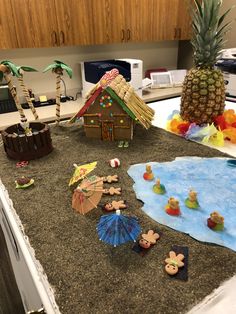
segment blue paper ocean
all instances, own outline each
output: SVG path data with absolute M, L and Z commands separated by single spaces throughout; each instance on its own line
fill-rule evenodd
M 150 162 L 155 179 L 152 181 L 145 181 L 142 176 L 146 170 L 146 164 L 139 164 L 133 165 L 129 168 L 128 173 L 135 182 L 133 187 L 137 198 L 144 203 L 143 211 L 153 219 L 159 223 L 188 234 L 199 241 L 214 243 L 224 246 L 236 251 L 236 167 L 230 167 L 227 163 L 227 158 L 210 158 L 184 157 L 178 158 L 172 162 L 166 162 L 160 163 L 154 162 Z M 214 231 L 207 227 L 207 219 L 213 211 L 217 211 L 224 217 L 225 227 L 223 231 Z M 170 216 L 165 211 L 165 205 L 167 204 L 169 197 L 174 197 L 179 200 L 181 216 Z M 198 194 L 199 209 L 190 209 L 185 206 L 184 202 L 188 195 L 190 189 L 195 190 Z M 159 177 L 162 185 L 164 183 L 166 190 L 166 194 L 162 195 L 155 194 L 151 189 Z

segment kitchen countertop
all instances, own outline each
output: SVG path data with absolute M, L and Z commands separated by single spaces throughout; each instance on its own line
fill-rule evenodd
M 144 91 L 143 99 L 145 102 L 149 102 L 156 101 L 173 97 L 180 96 L 182 89 L 181 87 L 172 87 L 174 88 L 150 89 Z M 67 119 L 73 116 L 81 107 L 84 103 L 84 99 L 82 97 L 78 97 L 77 101 L 69 101 L 61 103 L 61 119 Z M 37 107 L 36 109 L 40 119 L 38 120 L 41 122 L 50 122 L 55 121 L 56 105 L 49 105 L 51 106 Z M 9 126 L 20 122 L 18 110 L 14 112 L 0 114 L 0 130 L 2 130 Z M 27 118 L 28 122 L 34 121 L 34 117 L 30 109 L 25 109 L 24 111 Z

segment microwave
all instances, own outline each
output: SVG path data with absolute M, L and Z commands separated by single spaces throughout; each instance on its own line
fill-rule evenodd
M 5 113 L 10 112 L 17 111 L 17 110 L 14 99 L 13 98 L 9 89 L 8 85 L 6 84 L 2 85 L 0 85 L 0 113 Z

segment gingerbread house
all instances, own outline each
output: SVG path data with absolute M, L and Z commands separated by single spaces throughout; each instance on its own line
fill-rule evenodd
M 104 75 L 99 82 L 87 96 L 85 104 L 77 114 L 71 118 L 70 123 L 75 122 L 77 118 L 84 117 L 84 129 L 87 137 L 100 139 L 108 141 L 119 140 L 131 140 L 133 137 L 133 131 L 135 123 L 140 123 L 143 127 L 147 129 L 151 126 L 151 122 L 154 116 L 154 111 L 146 104 L 143 101 L 134 91 L 130 84 L 126 82 L 122 75 L 120 75 L 117 69 L 114 69 Z

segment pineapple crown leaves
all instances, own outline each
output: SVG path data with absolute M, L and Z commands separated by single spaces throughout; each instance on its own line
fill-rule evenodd
M 220 52 L 225 42 L 224 37 L 225 33 L 229 30 L 229 26 L 233 21 L 223 24 L 226 17 L 233 7 L 229 8 L 225 13 L 219 16 L 220 9 L 222 4 L 222 0 L 202 0 L 200 4 L 200 0 L 194 0 L 194 4 L 192 8 L 192 22 L 193 36 L 191 42 L 194 52 L 194 60 L 195 66 L 200 67 L 213 67 L 217 60 L 220 56 Z
M 70 78 L 72 78 L 72 74 L 73 72 L 71 68 L 66 64 L 60 61 L 56 60 L 53 61 L 55 62 L 51 64 L 46 67 L 43 71 L 44 72 L 48 72 L 46 71 L 52 70 L 52 72 L 57 72 L 59 70 L 63 71 L 64 70 L 65 70 Z
M 15 64 L 10 61 L 6 60 L 3 61 L 2 62 L 1 60 L 0 65 L 6 66 L 4 67 L 7 67 L 9 73 L 10 73 L 14 76 L 18 77 L 20 76 L 18 72 L 17 67 Z M 3 78 L 4 73 L 0 70 L 0 80 L 4 79 Z
M 27 66 L 18 66 L 16 67 L 19 74 L 21 76 L 23 75 L 22 70 L 26 72 L 37 72 L 39 71 L 31 67 Z

